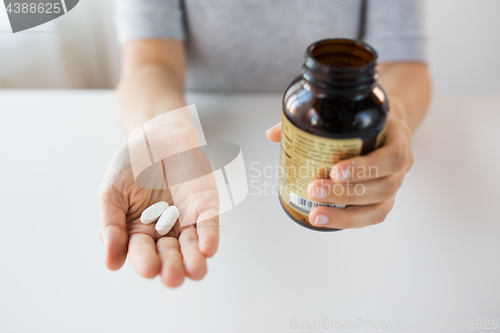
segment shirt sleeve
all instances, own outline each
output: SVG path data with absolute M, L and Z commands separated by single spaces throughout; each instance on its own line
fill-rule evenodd
M 376 49 L 379 57 L 379 62 L 413 61 L 420 62 L 427 62 L 427 43 L 424 20 L 425 8 L 425 0 L 369 0 L 368 3 L 366 36 L 365 41 Z
M 181 5 L 180 0 L 115 0 L 115 21 L 119 43 L 123 43 L 134 40 L 147 39 L 185 39 L 184 17 Z

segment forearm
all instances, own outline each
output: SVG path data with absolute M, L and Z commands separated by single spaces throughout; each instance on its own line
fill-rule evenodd
M 426 65 L 417 63 L 389 63 L 380 66 L 380 82 L 389 96 L 393 114 L 404 121 L 412 131 L 416 129 L 423 119 L 427 111 L 430 102 L 431 92 L 431 82 L 429 73 Z
M 127 45 L 124 50 L 122 72 L 119 84 L 117 88 L 117 113 L 121 125 L 127 134 L 145 122 L 163 113 L 185 106 L 184 95 L 184 73 L 185 69 L 183 47 L 176 43 L 160 42 L 160 47 L 153 45 L 157 49 L 151 52 L 151 44 L 156 42 L 149 42 L 139 42 L 132 45 Z M 174 120 L 179 122 L 179 127 L 188 123 L 189 119 L 181 119 Z M 165 50 L 165 55 L 160 53 Z
M 175 79 L 163 68 L 159 66 L 146 65 L 136 69 L 120 82 L 117 91 L 117 110 L 118 118 L 122 127 L 127 134 L 145 122 L 165 112 L 179 108 L 185 105 L 183 93 Z

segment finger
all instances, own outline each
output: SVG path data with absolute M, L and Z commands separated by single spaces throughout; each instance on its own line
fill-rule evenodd
M 392 198 L 383 202 L 376 204 L 361 206 L 351 206 L 343 209 L 341 208 L 317 207 L 312 210 L 309 215 L 309 219 L 314 226 L 325 228 L 346 229 L 355 228 L 359 228 L 380 223 L 380 222 L 384 221 L 387 215 L 392 208 L 394 203 L 394 196 Z
M 276 125 L 272 127 L 266 131 L 266 135 L 268 139 L 274 142 L 280 142 L 281 136 L 281 122 Z
M 394 196 L 400 187 L 403 181 L 405 173 L 404 171 L 400 171 L 390 176 L 354 184 L 350 183 L 344 184 L 336 183 L 327 179 L 313 181 L 308 187 L 308 195 L 310 199 L 318 202 L 351 205 L 365 205 L 378 203 L 389 199 Z
M 410 143 L 411 133 L 408 127 L 400 119 L 391 118 L 389 121 L 385 141 L 383 146 L 367 155 L 355 157 L 350 159 L 343 160 L 335 164 L 330 173 L 330 178 L 339 183 L 367 181 L 366 180 L 385 177 L 404 169 L 408 171 L 413 161 Z
M 219 241 L 219 215 L 210 219 L 203 221 L 197 222 L 197 232 L 199 240 L 199 249 L 202 254 L 207 258 L 212 257 L 217 252 Z
M 198 237 L 195 226 L 189 226 L 183 229 L 179 238 L 179 243 L 182 255 L 184 262 L 184 269 L 188 277 L 194 280 L 201 280 L 205 276 L 207 272 L 207 268 L 206 259 L 204 255 L 200 252 L 198 244 Z
M 157 253 L 154 239 L 148 235 L 140 233 L 130 235 L 129 248 L 129 258 L 133 266 L 140 275 L 146 278 L 154 278 L 160 272 L 161 262 L 158 253 Z
M 171 288 L 175 288 L 179 286 L 183 283 L 185 276 L 182 257 L 180 250 L 179 243 L 177 239 L 173 237 L 162 237 L 157 241 L 156 246 L 161 262 L 161 270 L 160 275 L 163 283 Z
M 123 265 L 126 259 L 127 253 L 128 235 L 126 225 L 126 214 L 123 208 L 117 206 L 111 202 L 119 203 L 119 200 L 113 200 L 113 195 L 109 192 L 104 192 L 100 196 L 99 200 L 100 210 L 100 236 L 101 240 L 104 244 L 105 250 L 105 263 L 108 269 L 114 271 L 120 269 Z

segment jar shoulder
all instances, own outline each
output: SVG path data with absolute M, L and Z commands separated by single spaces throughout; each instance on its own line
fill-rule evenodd
M 286 117 L 296 126 L 308 132 L 318 135 L 329 137 L 347 137 L 364 132 L 378 132 L 384 127 L 387 120 L 389 105 L 387 96 L 381 85 L 377 83 L 369 90 L 361 93 L 347 92 L 326 92 L 321 88 L 313 85 L 299 76 L 290 85 L 285 93 L 283 101 L 283 110 Z

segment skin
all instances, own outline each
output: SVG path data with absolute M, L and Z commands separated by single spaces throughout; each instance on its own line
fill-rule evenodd
M 218 198 L 215 182 L 205 180 L 204 187 L 180 186 L 173 192 L 169 190 L 148 190 L 136 186 L 131 169 L 127 145 L 117 151 L 111 162 L 103 181 L 99 195 L 101 218 L 100 236 L 105 248 L 105 263 L 109 270 L 120 270 L 128 256 L 135 270 L 144 278 L 155 278 L 158 274 L 165 285 L 174 288 L 180 286 L 186 278 L 201 280 L 207 273 L 207 260 L 217 252 L 219 240 L 219 217 L 212 212 L 218 211 Z M 322 226 L 334 228 L 354 228 L 375 224 L 383 221 L 393 205 L 394 197 L 413 161 L 410 142 L 412 132 L 424 117 L 430 98 L 430 80 L 426 65 L 414 63 L 393 63 L 382 65 L 380 71 L 380 81 L 390 97 L 391 111 L 385 143 L 380 149 L 368 155 L 338 162 L 337 167 L 348 166 L 376 165 L 379 169 L 379 177 L 375 179 L 349 179 L 349 183 L 362 182 L 366 187 L 366 193 L 361 197 L 338 197 L 331 193 L 320 199 L 313 196 L 317 191 L 310 190 L 311 199 L 323 202 L 345 203 L 353 206 L 343 209 L 319 207 L 310 212 L 311 221 L 322 222 L 325 215 L 328 222 Z M 121 76 L 117 91 L 117 113 L 120 124 L 127 135 L 137 127 L 151 119 L 186 105 L 184 99 L 184 85 L 186 65 L 184 43 L 176 40 L 143 40 L 128 43 L 124 46 Z M 173 195 L 177 198 L 175 203 L 181 212 L 180 220 L 166 236 L 160 236 L 154 228 L 154 224 L 144 226 L 139 219 L 142 210 L 161 200 L 171 203 Z M 197 134 L 188 117 L 180 115 L 170 119 L 165 132 L 171 137 L 161 138 L 168 142 L 174 142 L 177 148 L 182 150 L 182 145 L 194 146 Z M 267 136 L 271 141 L 280 142 L 281 128 L 279 123 L 267 131 Z M 346 186 L 347 180 L 333 178 L 329 180 L 315 181 L 311 188 L 325 185 L 329 182 Z
M 218 197 L 215 184 L 205 176 L 201 182 L 195 182 L 188 186 L 181 186 L 174 189 L 154 190 L 140 188 L 135 182 L 130 164 L 128 146 L 123 146 L 114 156 L 103 181 L 99 198 L 101 213 L 101 240 L 105 243 L 106 265 L 110 270 L 116 270 L 122 267 L 128 252 L 130 261 L 138 273 L 146 278 L 153 278 L 159 274 L 164 284 L 171 287 L 179 287 L 186 277 L 196 280 L 202 279 L 207 272 L 206 258 L 213 256 L 217 250 L 218 238 Z M 195 221 L 204 214 L 216 215 L 212 218 L 202 219 L 197 223 L 181 227 L 178 222 L 166 236 L 160 236 L 155 229 L 154 223 L 146 225 L 140 222 L 140 216 L 143 210 L 156 202 L 165 201 L 172 205 L 174 194 L 176 198 L 176 205 L 182 215 L 182 219 Z M 175 170 L 185 170 L 175 166 Z M 193 202 L 200 202 L 196 206 Z
M 105 247 L 105 262 L 108 269 L 117 270 L 122 267 L 128 255 L 133 266 L 140 275 L 146 278 L 153 278 L 158 275 L 166 286 L 174 288 L 180 286 L 186 277 L 195 280 L 201 280 L 207 273 L 207 259 L 216 253 L 219 241 L 219 216 L 204 219 L 203 216 L 212 216 L 214 210 L 218 211 L 218 196 L 215 182 L 198 182 L 197 186 L 206 185 L 205 189 L 191 186 L 182 186 L 173 193 L 168 190 L 149 190 L 138 187 L 133 178 L 127 146 L 119 149 L 112 160 L 103 181 L 99 195 L 101 218 L 100 235 Z M 117 114 L 121 125 L 127 135 L 137 127 L 149 120 L 175 109 L 185 106 L 184 95 L 185 53 L 183 42 L 173 40 L 148 40 L 128 43 L 124 46 L 121 76 L 117 91 Z M 178 222 L 166 236 L 160 236 L 154 228 L 154 224 L 144 225 L 138 220 L 142 211 L 151 205 L 162 200 L 173 204 L 172 199 L 173 194 L 177 196 L 176 205 L 181 213 L 180 220 L 182 228 Z M 171 119 L 165 131 L 170 136 L 163 138 L 165 142 L 170 142 L 179 150 L 196 146 L 197 133 L 189 118 L 181 115 Z M 186 214 L 181 211 L 184 206 Z

